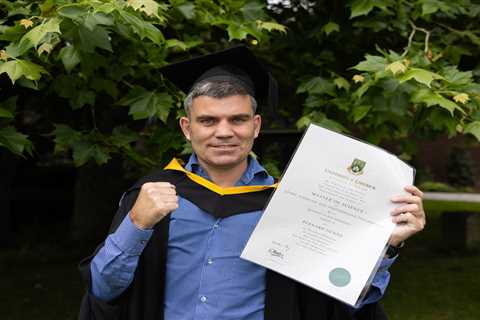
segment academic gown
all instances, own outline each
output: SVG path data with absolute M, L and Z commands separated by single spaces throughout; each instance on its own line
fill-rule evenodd
M 129 287 L 117 298 L 112 301 L 107 302 L 97 299 L 91 292 L 91 285 L 90 262 L 103 244 L 98 247 L 92 255 L 81 261 L 79 267 L 82 277 L 86 284 L 87 290 L 82 300 L 79 316 L 79 320 L 163 320 L 163 312 L 169 220 L 168 216 L 154 226 L 154 231 L 148 243 L 140 257 L 133 281 Z M 387 320 L 386 315 L 381 305 L 376 303 L 366 305 L 352 315 L 349 307 L 343 303 L 270 270 L 266 270 L 266 284 L 264 318 L 266 320 Z M 164 170 L 154 174 L 144 177 L 125 193 L 120 203 L 119 208 L 114 217 L 109 232 L 113 233 L 133 206 L 143 183 L 166 181 L 175 185 L 177 194 L 196 204 L 200 208 L 218 217 L 256 210 L 262 210 L 268 200 L 273 189 L 267 188 L 260 191 L 226 195 L 219 195 L 201 184 L 192 180 L 192 176 L 180 171 L 170 170 Z

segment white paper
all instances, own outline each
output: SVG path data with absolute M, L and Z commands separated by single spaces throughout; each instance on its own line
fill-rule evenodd
M 356 305 L 363 288 L 368 284 L 370 275 L 376 271 L 377 263 L 394 228 L 390 213 L 397 206 L 390 201 L 391 196 L 405 193 L 404 186 L 413 184 L 414 169 L 403 162 L 393 155 L 379 148 L 311 124 L 307 130 L 277 188 L 242 253 L 241 257 L 275 271 L 351 305 Z

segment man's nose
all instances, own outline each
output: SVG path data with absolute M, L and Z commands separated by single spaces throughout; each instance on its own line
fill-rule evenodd
M 218 123 L 218 124 L 215 131 L 215 136 L 218 138 L 224 138 L 233 136 L 233 129 L 231 125 L 228 121 L 224 120 L 223 120 Z

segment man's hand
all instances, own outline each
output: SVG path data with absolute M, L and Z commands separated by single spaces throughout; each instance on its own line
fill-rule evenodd
M 393 246 L 398 246 L 405 240 L 423 229 L 426 223 L 425 213 L 423 207 L 422 197 L 424 193 L 414 186 L 408 186 L 404 188 L 410 195 L 401 195 L 393 197 L 391 201 L 395 203 L 402 204 L 394 209 L 391 213 L 393 217 L 392 220 L 397 225 L 392 234 L 388 243 Z
M 167 182 L 149 182 L 142 185 L 139 195 L 130 213 L 130 217 L 133 223 L 138 227 L 142 229 L 150 229 L 167 215 L 171 212 L 178 208 L 178 198 L 176 194 L 175 186 Z

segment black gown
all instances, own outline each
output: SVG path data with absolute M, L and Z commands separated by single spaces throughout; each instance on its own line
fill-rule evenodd
M 102 301 L 94 297 L 90 292 L 91 277 L 90 270 L 90 262 L 103 244 L 99 245 L 94 253 L 80 262 L 79 268 L 87 289 L 81 303 L 79 320 L 163 320 L 163 307 L 169 221 L 168 217 L 162 220 L 155 226 L 152 236 L 140 257 L 132 284 L 115 300 L 107 302 Z M 387 318 L 382 306 L 378 303 L 368 304 L 352 315 L 349 307 L 341 302 L 272 271 L 266 270 L 266 286 L 264 320 L 344 320 L 352 319 L 361 320 L 383 320 Z M 157 173 L 144 177 L 126 192 L 114 217 L 109 232 L 113 233 L 133 206 L 143 183 L 165 181 L 174 184 L 178 195 L 194 203 L 199 207 L 215 216 L 220 217 L 256 210 L 262 210 L 269 198 L 273 188 L 268 188 L 254 192 L 226 195 L 220 195 L 193 181 L 182 172 L 173 170 L 164 170 Z

